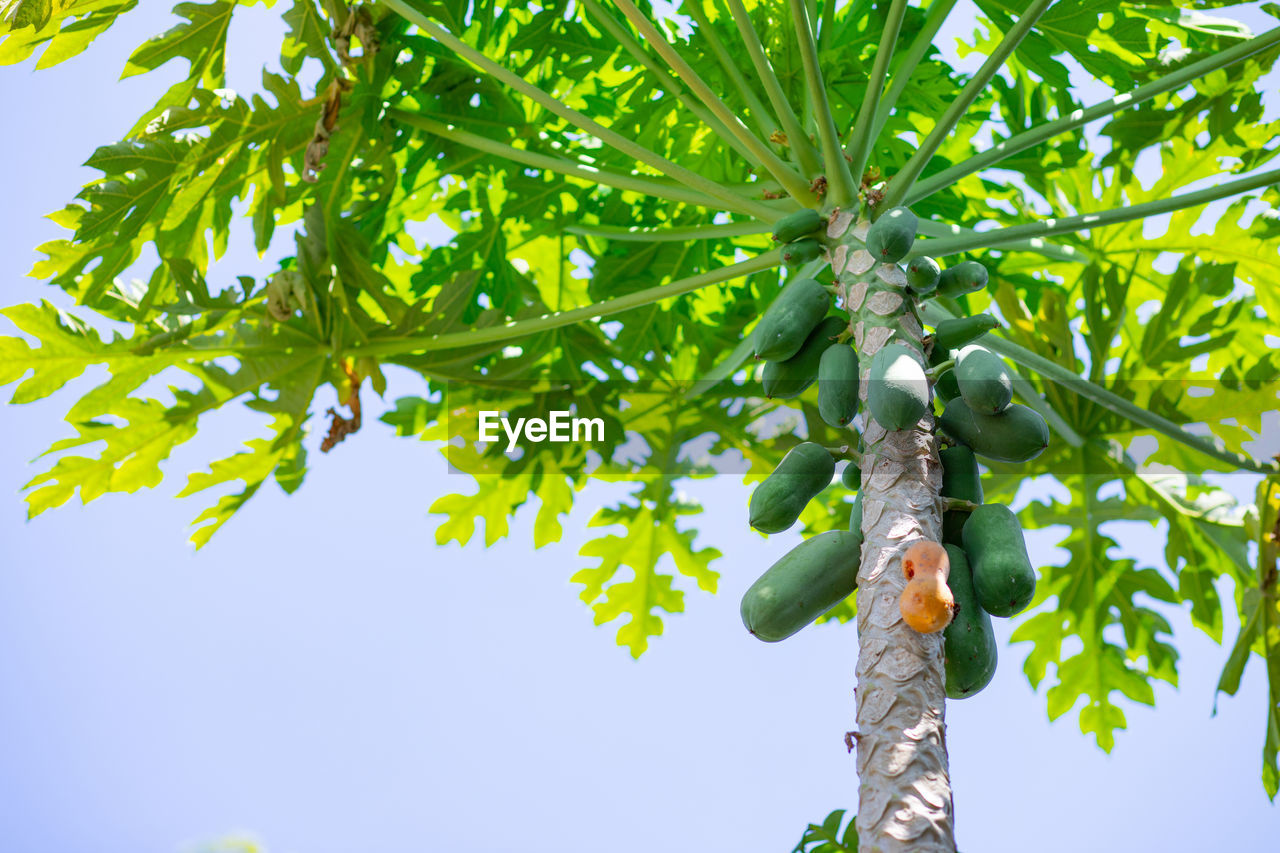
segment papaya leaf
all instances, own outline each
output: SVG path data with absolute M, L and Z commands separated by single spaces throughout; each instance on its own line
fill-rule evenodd
M 92 41 L 108 29 L 121 16 L 136 7 L 137 0 L 16 0 L 0 8 L 0 64 L 17 64 L 44 47 L 35 67 L 40 70 L 70 59 L 84 51 Z
M 684 612 L 684 593 L 673 587 L 673 576 L 656 571 L 662 555 L 670 555 L 680 573 L 695 580 L 699 587 L 709 592 L 715 592 L 719 575 L 709 569 L 709 564 L 722 553 L 716 548 L 694 548 L 695 532 L 677 530 L 676 515 L 700 512 L 700 508 L 680 505 L 672 500 L 672 484 L 660 478 L 633 494 L 640 502 L 599 510 L 589 523 L 591 527 L 622 525 L 626 530 L 626 536 L 610 535 L 588 541 L 579 552 L 581 556 L 601 559 L 597 567 L 580 569 L 570 580 L 583 585 L 582 600 L 592 605 L 598 625 L 627 615 L 628 621 L 617 630 L 617 644 L 628 647 L 633 657 L 638 657 L 647 649 L 649 638 L 662 634 L 662 621 L 654 610 L 676 613 Z M 621 580 L 616 576 L 623 567 L 632 569 L 632 580 Z M 652 507 L 643 499 L 659 489 L 656 505 Z
M 573 506 L 575 485 L 558 466 L 554 458 L 547 454 L 548 458 L 542 462 L 541 482 L 536 491 L 541 503 L 534 524 L 534 545 L 535 549 L 560 541 L 564 531 L 559 516 L 566 515 Z
M 1215 714 L 1217 693 L 1236 694 L 1243 672 L 1254 652 L 1262 658 L 1266 669 L 1266 721 L 1262 759 L 1262 780 L 1264 789 L 1273 801 L 1280 791 L 1280 621 L 1280 547 L 1275 532 L 1280 526 L 1280 488 L 1275 480 L 1269 478 L 1260 483 L 1257 490 L 1256 542 L 1258 562 L 1253 576 L 1242 583 L 1238 598 L 1241 628 L 1221 674 L 1215 695 Z
M 845 809 L 833 810 L 820 824 L 809 824 L 791 853 L 855 853 L 858 849 L 858 836 L 856 830 L 856 815 L 851 815 L 845 825 Z M 845 827 L 843 835 L 839 832 L 843 823 Z
M 1070 555 L 1064 564 L 1041 566 L 1033 609 L 1053 598 L 1057 602 L 1046 612 L 1036 614 L 1017 628 L 1010 641 L 1034 643 L 1023 668 L 1033 686 L 1041 684 L 1051 664 L 1056 667 L 1056 682 L 1045 693 L 1050 720 L 1063 715 L 1085 698 L 1080 718 L 1081 732 L 1094 734 L 1097 744 L 1107 752 L 1114 746 L 1114 729 L 1125 727 L 1124 711 L 1111 700 L 1117 691 L 1132 701 L 1153 705 L 1151 677 L 1177 685 L 1177 650 L 1163 638 L 1173 633 L 1168 621 L 1156 610 L 1138 603 L 1137 594 L 1156 604 L 1177 604 L 1179 596 L 1166 575 L 1153 568 L 1139 569 L 1133 560 L 1113 558 L 1110 553 L 1119 543 L 1100 529 L 1107 522 L 1131 520 L 1144 506 L 1128 497 L 1099 498 L 1099 477 L 1060 477 L 1072 490 L 1071 504 L 1035 501 L 1019 514 L 1028 529 L 1065 524 L 1069 531 L 1057 544 Z M 1063 641 L 1068 637 L 1077 637 L 1083 646 L 1078 653 L 1062 658 Z M 1120 626 L 1123 644 L 1112 640 L 1105 630 L 1112 625 Z
M 315 0 L 293 0 L 291 8 L 283 14 L 283 19 L 289 29 L 280 53 L 281 66 L 291 75 L 296 76 L 301 69 L 303 61 L 308 57 L 318 59 L 330 66 L 335 64 L 328 47 L 328 38 L 332 25 L 326 22 Z
M 272 439 L 254 439 L 245 443 L 249 450 L 212 463 L 208 473 L 192 473 L 179 498 L 234 481 L 244 483 L 242 491 L 221 498 L 195 519 L 191 540 L 198 549 L 257 493 L 268 477 L 273 475 L 285 493 L 292 493 L 301 487 L 306 468 L 306 452 L 302 445 L 309 408 L 327 367 L 325 358 L 315 357 L 268 382 L 265 386 L 278 391 L 274 399 L 260 398 L 249 403 L 251 409 L 274 415 L 271 427 Z
M 74 316 L 61 312 L 48 302 L 44 300 L 40 305 L 22 304 L 7 308 L 1 313 L 20 330 L 34 337 L 41 344 L 35 348 L 20 337 L 0 337 L 0 385 L 7 385 L 31 373 L 14 391 L 10 403 L 27 403 L 47 397 L 81 374 L 90 366 L 129 355 L 128 342 L 118 339 L 110 343 L 104 342 L 98 332 Z M 169 360 L 157 357 L 156 362 L 167 365 Z
M 130 132 L 130 136 L 140 133 L 166 106 L 186 107 L 197 88 L 217 89 L 225 84 L 226 39 L 238 0 L 215 0 L 205 4 L 190 2 L 178 3 L 173 12 L 186 20 L 138 47 L 127 61 L 121 76 L 125 78 L 154 70 L 175 59 L 186 59 L 189 63 L 187 77 L 172 86 L 155 106 L 141 117 Z
M 29 515 L 33 517 L 53 506 L 64 504 L 78 489 L 84 504 L 108 492 L 129 492 L 158 485 L 162 478 L 160 466 L 176 446 L 193 437 L 200 417 L 231 400 L 256 392 L 266 383 L 275 382 L 316 362 L 315 354 L 305 353 L 295 356 L 248 361 L 233 373 L 212 364 L 176 364 L 195 379 L 199 386 L 193 391 L 173 387 L 174 403 L 170 405 L 155 399 L 120 396 L 103 409 L 102 416 L 111 418 L 72 423 L 78 435 L 54 443 L 46 454 L 62 454 L 77 447 L 105 443 L 97 456 L 60 455 L 48 470 L 37 475 L 27 484 Z

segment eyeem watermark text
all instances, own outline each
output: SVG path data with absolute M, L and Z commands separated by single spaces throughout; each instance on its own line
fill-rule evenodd
M 571 411 L 551 411 L 548 419 L 538 418 L 517 418 L 514 424 L 499 411 L 479 411 L 479 439 L 485 443 L 499 440 L 498 426 L 508 438 L 507 452 L 515 451 L 522 436 L 530 442 L 538 443 L 548 441 L 557 443 L 603 441 L 605 425 L 603 418 L 576 418 Z

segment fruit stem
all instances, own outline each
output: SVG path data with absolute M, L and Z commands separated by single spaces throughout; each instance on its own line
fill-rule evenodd
M 838 205 L 851 204 L 858 196 L 858 184 L 844 156 L 827 96 L 827 88 L 823 78 L 814 33 L 807 6 L 802 0 L 790 0 L 791 11 L 804 71 L 807 94 L 812 98 L 814 117 L 817 127 L 830 197 Z
M 836 447 L 825 447 L 826 450 L 838 459 L 846 459 L 851 460 L 856 464 L 861 465 L 862 457 L 862 453 L 852 446 L 847 444 Z
M 933 379 L 955 366 L 955 359 L 949 359 L 941 363 L 926 370 L 926 375 Z
M 750 57 L 760 82 L 787 137 L 790 148 L 806 176 L 813 177 L 821 171 L 820 158 L 814 145 L 810 142 L 767 57 L 764 48 L 741 0 L 728 0 L 729 10 L 739 31 L 742 43 Z
M 781 159 L 748 129 L 738 116 L 731 111 L 714 91 L 679 54 L 673 45 L 641 11 L 629 0 L 616 0 L 615 5 L 636 28 L 644 39 L 646 46 L 651 46 L 668 65 L 672 73 L 751 151 L 755 158 L 786 190 L 789 195 L 799 200 L 813 198 L 808 181 Z
M 670 160 L 564 104 L 560 99 L 544 91 L 439 25 L 420 11 L 402 0 L 385 0 L 385 4 L 424 33 L 455 53 L 458 59 L 471 64 L 607 145 L 645 164 L 676 181 L 706 195 L 730 201 L 726 192 L 719 184 Z M 764 150 L 766 157 L 761 161 L 771 172 L 774 164 L 783 165 L 771 152 Z M 736 133 L 740 130 L 750 136 L 750 132 L 725 109 L 721 119 L 731 118 L 739 126 L 729 128 Z M 794 195 L 794 188 L 808 187 L 797 174 L 790 190 Z M 653 35 L 662 40 L 662 45 L 671 46 L 655 30 Z M 784 187 L 789 184 L 775 173 Z M 694 86 L 690 85 L 695 94 L 702 95 Z M 655 45 L 661 54 L 661 45 Z
M 861 107 L 844 152 L 849 159 L 851 171 L 860 184 L 875 137 L 876 116 L 890 61 L 893 55 L 907 6 L 906 0 L 893 0 L 888 12 Z

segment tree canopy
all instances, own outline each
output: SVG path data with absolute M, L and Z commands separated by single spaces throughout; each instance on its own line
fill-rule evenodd
M 780 255 L 769 235 L 773 221 L 828 193 L 854 195 L 887 179 L 885 204 L 910 203 L 924 235 L 915 253 L 984 263 L 992 286 L 939 307 L 933 319 L 990 309 L 1003 321 L 989 346 L 1017 366 L 1016 391 L 1054 430 L 1051 448 L 1026 466 L 989 462 L 988 499 L 1009 503 L 1028 476 L 1055 480 L 1070 498 L 1035 500 L 1019 514 L 1024 528 L 1062 527 L 1066 560 L 1041 567 L 1038 593 L 1015 635 L 1031 685 L 1046 683 L 1050 718 L 1080 707 L 1080 729 L 1110 750 L 1127 702 L 1154 704 L 1153 682 L 1178 683 L 1178 654 L 1164 610 L 1189 607 L 1195 625 L 1229 649 L 1219 689 L 1233 694 L 1252 652 L 1268 667 L 1263 783 L 1272 798 L 1280 787 L 1280 584 L 1276 571 L 1280 467 L 1260 438 L 1276 407 L 1280 258 L 1279 121 L 1263 80 L 1274 80 L 1280 29 L 1255 35 L 1210 2 L 980 2 L 964 49 L 986 59 L 976 68 L 956 69 L 932 46 L 955 1 L 808 3 L 817 39 L 799 40 L 786 3 L 699 0 L 668 11 L 624 0 L 511 4 L 441 0 L 267 0 L 289 27 L 277 57 L 239 56 L 227 39 L 232 16 L 255 0 L 178 3 L 179 23 L 133 51 L 123 77 L 183 62 L 189 70 L 120 140 L 96 147 L 86 163 L 102 174 L 50 217 L 67 235 L 43 244 L 32 274 L 73 296 L 80 312 L 22 303 L 2 312 L 25 336 L 0 338 L 0 384 L 14 383 L 13 404 L 46 398 L 96 364 L 111 378 L 67 404 L 72 436 L 56 441 L 25 492 L 31 517 L 70 501 L 158 485 L 169 454 L 226 405 L 244 405 L 270 419 L 266 435 L 246 436 L 243 450 L 188 474 L 184 493 L 203 501 L 191 538 L 200 547 L 271 479 L 288 493 L 301 487 L 310 464 L 303 440 L 327 416 L 330 448 L 356 431 L 387 366 L 421 375 L 422 395 L 395 400 L 376 415 L 400 435 L 435 442 L 477 490 L 436 499 L 436 542 L 498 541 L 516 512 L 537 502 L 533 547 L 560 540 L 562 518 L 588 480 L 635 483 L 627 499 L 598 509 L 572 577 L 598 623 L 617 624 L 617 642 L 639 657 L 693 588 L 715 592 L 719 551 L 692 524 L 701 509 L 679 490 L 680 480 L 730 472 L 758 482 L 803 436 L 832 447 L 849 441 L 819 419 L 813 397 L 768 401 L 757 391 L 748 332 L 778 289 Z M 0 5 L 0 62 L 46 67 L 74 58 L 137 0 L 9 0 Z M 568 408 L 610 424 L 604 443 L 546 444 L 513 458 L 503 444 L 449 443 L 480 408 L 531 413 Z M 244 217 L 256 251 L 280 256 L 280 270 L 268 279 L 205 277 Z M 1167 530 L 1164 564 L 1112 557 L 1117 542 L 1098 525 L 1123 518 Z M 836 497 L 809 505 L 801 518 L 808 534 L 847 527 L 851 504 Z M 1203 474 L 1246 470 L 1261 475 L 1255 505 L 1243 506 Z M 825 152 L 828 115 L 851 168 L 810 179 Z M 226 89 L 230 61 L 263 66 L 260 91 Z M 331 385 L 349 412 L 318 411 L 317 392 Z M 421 237 L 425 222 L 447 225 L 453 237 L 435 246 Z M 879 48 L 888 27 L 902 34 L 891 62 Z M 1223 608 L 1239 614 L 1240 636 L 1223 637 Z M 1237 600 L 1222 602 L 1214 583 L 1230 578 Z M 849 621 L 852 598 L 824 618 Z

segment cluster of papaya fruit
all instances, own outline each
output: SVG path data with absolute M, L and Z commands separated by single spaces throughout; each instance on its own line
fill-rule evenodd
M 965 698 L 983 689 L 993 677 L 997 661 L 996 645 L 990 616 L 1009 617 L 1021 612 L 1034 597 L 1036 578 L 1016 516 L 1007 506 L 997 503 L 984 503 L 976 450 L 959 442 L 939 452 L 943 475 L 940 497 L 972 505 L 974 509 L 946 509 L 943 514 L 942 544 L 949 570 L 944 577 L 948 596 L 954 600 L 953 617 L 943 623 L 947 695 L 952 698 Z M 904 622 L 923 632 L 938 629 L 915 618 L 916 605 L 905 591 L 901 602 Z M 938 547 L 937 543 L 919 542 L 915 544 Z M 904 554 L 903 573 L 909 569 Z
M 918 348 L 886 337 L 871 359 L 866 375 L 865 401 L 869 415 L 886 430 L 914 429 L 935 399 L 944 407 L 936 423 L 945 446 L 939 453 L 944 475 L 940 494 L 945 503 L 942 543 L 917 540 L 903 552 L 901 564 L 908 583 L 900 602 L 904 622 L 922 633 L 944 632 L 948 697 L 961 698 L 975 694 L 988 684 L 996 668 L 996 647 L 990 616 L 1012 616 L 1026 607 L 1035 593 L 1035 576 L 1016 517 L 1006 505 L 984 504 L 977 457 L 1015 464 L 1031 460 L 1048 445 L 1048 426 L 1035 410 L 1013 402 L 1013 376 L 998 355 L 975 343 L 998 324 L 989 313 L 942 321 Z M 918 220 L 907 208 L 893 208 L 865 228 L 859 268 L 832 261 L 853 274 L 862 287 L 825 285 L 813 278 L 792 277 L 752 331 L 756 358 L 765 360 L 761 381 L 767 397 L 796 398 L 817 381 L 818 415 L 833 428 L 847 428 L 857 415 L 863 382 L 858 350 L 849 339 L 862 346 L 863 324 L 855 321 L 872 294 L 889 293 L 871 306 L 878 316 L 889 303 L 919 323 L 918 303 L 927 298 L 961 296 L 987 287 L 988 271 L 978 262 L 966 261 L 942 270 L 935 260 L 921 256 L 905 261 L 914 243 Z M 856 458 L 844 466 L 840 481 L 855 494 L 848 530 L 829 531 L 807 539 L 771 566 L 744 594 L 741 618 L 752 635 L 772 643 L 793 635 L 855 591 L 862 544 L 861 471 Z M 822 445 L 807 440 L 792 449 L 750 497 L 750 525 L 766 535 L 792 527 L 807 504 L 833 482 L 836 458 Z M 804 210 L 778 221 L 773 235 L 789 265 L 808 262 L 829 251 L 819 233 L 829 222 L 815 210 Z M 872 318 L 885 329 L 905 328 L 881 317 Z M 845 296 L 844 314 L 832 303 L 835 295 Z

